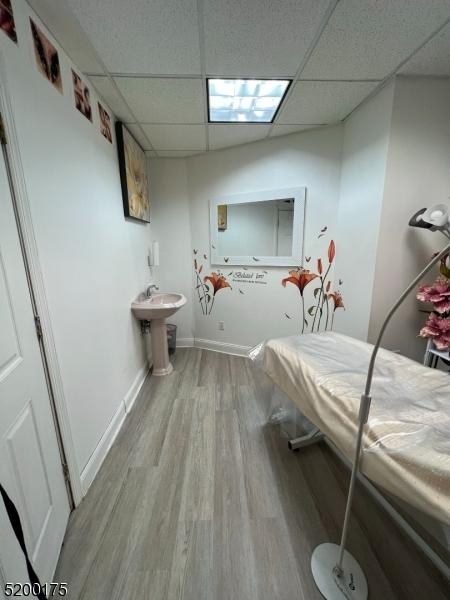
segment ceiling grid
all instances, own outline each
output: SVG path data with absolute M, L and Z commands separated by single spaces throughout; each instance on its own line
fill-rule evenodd
M 150 156 L 186 156 L 342 122 L 397 74 L 450 77 L 450 0 L 399 0 L 395 2 L 364 0 L 239 0 L 136 0 L 131 4 L 101 0 L 62 0 L 55 6 L 46 0 L 27 0 L 58 40 L 66 40 L 70 48 L 65 48 L 118 118 L 125 122 Z M 293 80 L 273 123 L 208 123 L 207 78 L 242 79 L 288 79 Z
M 205 129 L 206 151 L 209 151 L 210 147 L 209 130 L 207 123 L 208 121 L 208 104 L 206 98 L 206 67 L 205 46 L 204 23 L 204 7 L 203 0 L 197 0 L 197 14 L 199 34 L 200 67 L 203 91 L 202 95 L 203 111 L 203 117 L 205 125 Z
M 285 99 L 284 103 L 279 112 L 278 119 L 280 119 L 283 112 L 302 72 L 315 48 L 333 13 L 337 5 L 339 0 L 332 0 L 329 5 L 327 10 L 323 17 L 322 21 L 305 55 L 302 59 L 293 79 L 292 83 Z M 275 125 L 273 122 L 267 137 L 271 135 Z

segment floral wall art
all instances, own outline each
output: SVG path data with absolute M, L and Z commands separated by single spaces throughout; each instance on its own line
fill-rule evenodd
M 203 271 L 203 260 L 207 262 L 208 258 L 206 254 L 200 255 L 198 251 L 194 249 L 194 259 L 195 287 L 197 294 L 197 299 L 203 315 L 210 315 L 214 306 L 217 293 L 222 290 L 227 290 L 232 291 L 233 287 L 230 282 L 236 283 L 238 293 L 243 296 L 245 292 L 242 287 L 248 284 L 257 284 L 267 285 L 265 278 L 268 273 L 266 270 L 259 271 L 251 270 L 245 266 L 231 271 L 224 274 L 218 267 L 209 274 Z
M 326 259 L 318 258 L 316 272 L 312 271 L 301 266 L 289 271 L 289 275 L 282 279 L 281 283 L 284 288 L 289 283 L 298 288 L 300 300 L 300 311 L 301 333 L 333 330 L 335 311 L 340 308 L 345 308 L 340 289 L 333 289 L 332 280 L 329 276 L 336 254 L 336 246 L 334 240 L 330 240 L 328 247 Z M 309 303 L 305 295 L 306 288 L 314 283 L 313 296 Z M 324 236 L 327 226 L 320 232 L 318 237 Z M 312 257 L 305 257 L 306 262 L 310 262 Z M 293 318 L 289 314 L 285 313 L 286 318 Z M 343 282 L 339 280 L 339 287 Z
M 231 286 L 226 277 L 219 269 L 208 274 L 203 273 L 203 264 L 197 257 L 199 251 L 194 249 L 194 269 L 196 277 L 196 289 L 201 310 L 203 315 L 210 315 L 213 309 L 217 295 L 221 290 L 232 289 Z M 203 253 L 203 259 L 207 261 L 207 255 Z
M 210 316 L 216 307 L 225 319 L 228 312 L 241 305 L 242 309 L 240 318 L 247 323 L 260 315 L 258 300 L 262 300 L 267 293 L 271 296 L 280 289 L 279 306 L 284 306 L 283 291 L 279 288 L 281 269 L 271 267 L 255 269 L 244 266 L 223 272 L 219 268 L 210 266 L 207 254 L 194 249 L 193 258 L 195 295 L 202 316 Z M 288 312 L 283 312 L 276 320 L 282 318 L 291 321 L 290 332 L 310 333 L 333 330 L 335 315 L 338 309 L 345 309 L 341 289 L 343 281 L 338 278 L 335 285 L 333 269 L 336 255 L 336 244 L 331 238 L 324 248 L 324 255 L 319 257 L 314 261 L 311 256 L 305 256 L 305 263 L 310 269 L 302 265 L 290 270 L 281 280 L 282 288 L 287 288 L 289 284 L 296 287 L 298 291 L 297 302 L 298 312 L 292 311 L 293 299 L 288 300 Z M 328 227 L 323 227 L 317 236 L 319 240 L 326 237 Z M 286 335 L 285 326 L 278 320 L 279 335 Z M 250 301 L 255 302 L 252 310 L 248 310 Z
M 128 130 L 123 123 L 118 121 L 116 124 L 116 130 L 117 144 L 119 159 L 119 167 L 121 180 L 124 212 L 125 216 L 138 220 L 146 222 L 150 222 L 150 207 L 149 190 L 147 170 L 147 159 L 144 151 Z

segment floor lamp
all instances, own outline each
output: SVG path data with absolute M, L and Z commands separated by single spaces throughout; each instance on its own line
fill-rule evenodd
M 368 587 L 366 578 L 361 567 L 355 558 L 345 549 L 348 531 L 355 485 L 361 458 L 361 450 L 364 427 L 368 420 L 371 401 L 371 388 L 375 361 L 384 332 L 392 317 L 409 294 L 432 268 L 450 252 L 450 242 L 441 252 L 437 254 L 409 285 L 392 307 L 383 323 L 374 346 L 369 364 L 364 392 L 361 396 L 359 414 L 359 424 L 356 442 L 356 447 L 348 493 L 344 520 L 340 544 L 325 543 L 316 547 L 312 555 L 311 562 L 312 573 L 318 589 L 327 600 L 366 600 L 368 596 Z M 438 204 L 429 209 L 422 209 L 413 215 L 408 225 L 441 232 L 450 240 L 450 217 L 447 205 Z

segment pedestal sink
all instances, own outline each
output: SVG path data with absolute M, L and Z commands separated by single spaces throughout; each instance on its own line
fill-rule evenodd
M 172 315 L 185 305 L 187 300 L 184 295 L 176 293 L 154 293 L 150 298 L 142 297 L 142 296 L 132 303 L 131 308 L 135 316 L 142 321 L 149 321 L 150 325 L 153 365 L 153 375 L 158 376 L 167 375 L 172 372 L 173 368 L 169 360 L 166 324 L 166 318 Z

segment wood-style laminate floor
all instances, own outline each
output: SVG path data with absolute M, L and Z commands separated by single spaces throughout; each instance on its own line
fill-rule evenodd
M 134 407 L 85 499 L 72 515 L 54 581 L 68 581 L 71 600 L 320 600 L 321 594 L 316 590 L 310 571 L 310 555 L 317 543 L 339 540 L 349 473 L 325 445 L 315 445 L 293 455 L 275 427 L 266 425 L 270 385 L 247 359 L 196 349 L 179 349 L 174 359 L 174 372 L 165 378 L 148 378 Z M 448 597 L 444 580 L 362 488 L 358 488 L 348 545 L 368 575 L 371 600 L 442 600 Z

